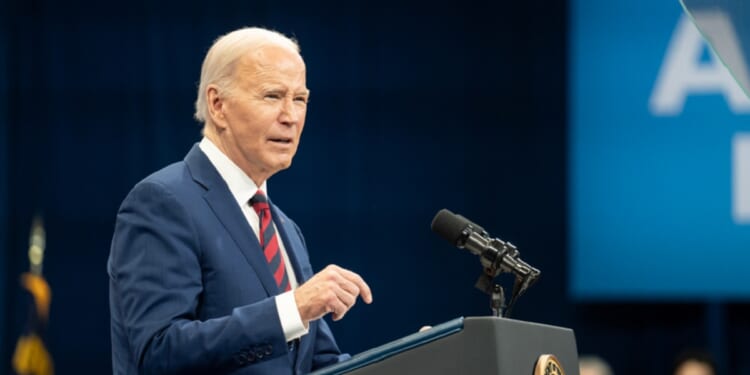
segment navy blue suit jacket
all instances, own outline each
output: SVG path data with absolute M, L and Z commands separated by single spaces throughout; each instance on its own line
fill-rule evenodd
M 151 175 L 136 185 L 125 199 L 119 210 L 109 258 L 111 329 L 114 374 L 284 374 L 303 373 L 349 358 L 341 354 L 325 321 L 321 319 L 310 323 L 309 333 L 293 344 L 286 343 L 273 297 L 280 293 L 254 234 L 223 179 L 196 144 L 183 161 L 171 165 Z M 272 215 L 300 283 L 313 276 L 303 236 L 296 224 L 271 203 Z

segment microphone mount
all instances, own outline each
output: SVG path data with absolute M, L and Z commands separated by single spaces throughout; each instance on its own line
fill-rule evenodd
M 515 245 L 497 238 L 491 238 L 483 228 L 460 215 L 455 214 L 443 208 L 435 217 L 432 224 L 433 230 L 459 247 L 479 256 L 483 270 L 474 287 L 491 296 L 491 307 L 494 315 L 500 317 L 509 317 L 517 298 L 525 292 L 540 277 L 540 271 L 521 260 L 519 251 Z M 513 290 L 509 304 L 505 304 L 505 294 L 503 288 L 494 282 L 495 278 L 504 273 L 509 273 L 515 276 Z M 458 228 L 459 232 L 453 231 Z

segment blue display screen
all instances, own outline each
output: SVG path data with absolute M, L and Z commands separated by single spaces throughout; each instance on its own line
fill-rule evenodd
M 750 119 L 750 100 L 709 47 L 676 0 L 638 0 L 623 2 L 605 2 L 594 0 L 573 0 L 571 4 L 570 77 L 569 195 L 570 203 L 570 293 L 577 300 L 669 299 L 674 300 L 707 299 L 737 299 L 750 297 Z M 731 16 L 713 7 L 711 17 L 742 45 Z

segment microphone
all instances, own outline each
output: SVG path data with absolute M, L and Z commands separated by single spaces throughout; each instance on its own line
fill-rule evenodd
M 539 278 L 541 272 L 520 259 L 518 249 L 512 244 L 490 236 L 482 227 L 462 216 L 445 209 L 441 209 L 436 215 L 431 224 L 431 230 L 458 248 L 465 249 L 479 257 L 483 266 L 493 277 L 505 272 L 514 274 L 519 282 L 515 289 L 513 294 L 521 294 Z

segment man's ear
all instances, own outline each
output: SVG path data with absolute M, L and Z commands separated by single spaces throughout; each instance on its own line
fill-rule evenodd
M 220 95 L 218 86 L 211 84 L 206 88 L 206 95 L 208 110 L 208 114 L 213 124 L 219 129 L 223 129 L 227 127 L 224 109 L 225 111 L 225 98 Z

